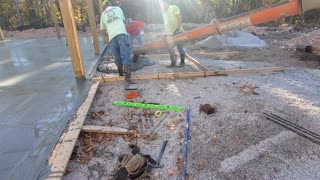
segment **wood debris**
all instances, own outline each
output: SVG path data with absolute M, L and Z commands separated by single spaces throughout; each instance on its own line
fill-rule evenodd
M 92 119 L 93 120 L 98 120 L 102 121 L 102 119 L 103 121 L 102 116 L 105 115 L 105 111 L 101 111 L 103 110 L 96 112 L 92 112 L 88 113 L 88 117 Z

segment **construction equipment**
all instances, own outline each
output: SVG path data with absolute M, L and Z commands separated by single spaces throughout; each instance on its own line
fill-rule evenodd
M 128 102 L 118 101 L 114 101 L 112 104 L 116 106 L 118 106 L 133 107 L 140 108 L 153 109 L 166 110 L 181 111 L 183 108 L 179 106 L 175 106 L 161 105 L 150 104 L 138 103 Z
M 157 162 L 158 165 L 160 165 L 160 162 L 164 153 L 165 150 L 168 142 L 169 141 L 165 140 L 162 145 L 161 150 L 158 157 Z
M 156 111 L 154 114 L 154 115 L 156 118 L 160 118 L 163 114 L 163 112 L 161 111 Z
M 263 113 L 267 119 L 285 128 L 290 130 L 295 133 L 313 142 L 313 143 L 320 144 L 320 135 L 317 134 L 296 124 L 289 121 L 274 114 L 270 113 Z
M 154 168 L 162 168 L 164 167 L 158 164 L 160 163 L 158 163 L 161 159 L 162 155 L 158 161 L 154 160 L 150 155 L 146 154 L 142 154 L 139 147 L 135 145 L 129 145 L 130 149 L 131 147 L 131 152 L 130 152 L 126 154 L 121 154 L 118 158 L 120 164 L 118 165 L 116 173 L 112 179 L 115 180 L 125 180 L 130 179 L 134 180 L 141 179 L 150 178 L 150 173 L 153 167 Z M 163 144 L 160 154 L 164 152 L 165 147 Z
M 258 9 L 242 14 L 235 16 L 219 21 L 213 20 L 211 24 L 203 27 L 197 28 L 192 30 L 172 37 L 172 42 L 176 44 L 181 43 L 186 43 L 192 41 L 196 41 L 201 40 L 213 35 L 222 34 L 228 31 L 239 29 L 254 25 L 257 25 L 280 19 L 280 18 L 298 15 L 302 15 L 304 12 L 315 9 L 320 8 L 320 0 L 286 0 L 288 1 L 281 2 L 262 8 Z M 164 40 L 160 40 L 141 47 L 134 48 L 134 61 L 138 58 L 140 54 L 150 53 L 152 50 L 156 50 L 166 48 L 168 44 L 163 41 Z
M 186 180 L 187 178 L 187 163 L 188 147 L 189 136 L 190 128 L 190 122 L 191 114 L 191 110 L 188 106 L 187 111 L 187 117 L 185 131 L 185 136 L 184 149 L 183 166 L 183 175 L 182 173 L 183 180 Z

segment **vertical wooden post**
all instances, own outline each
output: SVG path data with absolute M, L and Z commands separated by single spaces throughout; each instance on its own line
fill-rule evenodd
M 93 41 L 94 51 L 95 51 L 95 55 L 99 55 L 100 53 L 100 51 L 98 41 L 97 31 L 95 19 L 93 4 L 93 0 L 86 0 L 88 9 L 89 23 L 90 23 L 91 33 Z
M 100 15 L 103 13 L 104 9 L 103 8 L 103 4 L 102 0 L 98 0 L 99 9 Z
M 54 4 L 55 6 L 54 0 L 49 0 L 50 4 L 51 14 L 52 19 L 54 22 L 55 27 L 57 34 L 58 39 L 61 39 L 61 36 L 58 23 L 57 16 L 55 11 L 55 7 Z
M 102 0 L 98 0 L 99 7 L 100 13 L 100 19 L 102 14 L 104 12 L 103 5 L 103 4 Z M 109 43 L 109 39 L 107 33 L 103 32 L 102 35 L 103 35 L 104 43 Z
M 1 27 L 0 28 L 0 41 L 6 40 L 5 39 L 4 35 L 1 28 Z
M 72 6 L 71 0 L 59 0 L 59 3 L 63 20 L 66 37 L 71 58 L 73 66 L 74 73 L 76 78 L 79 79 L 84 79 L 85 77 L 85 69 L 84 69 L 82 57 L 80 49 L 78 36 L 75 23 Z

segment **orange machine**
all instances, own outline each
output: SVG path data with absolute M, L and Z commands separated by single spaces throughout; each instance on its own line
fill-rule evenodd
M 246 13 L 231 17 L 220 22 L 213 20 L 211 24 L 203 27 L 197 28 L 187 32 L 172 37 L 173 42 L 176 43 L 180 42 L 183 43 L 187 42 L 200 40 L 216 34 L 221 34 L 225 32 L 237 29 L 241 29 L 253 25 L 257 25 L 276 20 L 285 17 L 300 15 L 304 12 L 314 9 L 320 8 L 320 0 L 288 0 L 288 1 L 277 3 L 273 5 L 251 11 Z M 168 45 L 162 40 L 160 40 L 134 49 L 134 53 L 136 60 L 140 54 L 144 54 L 157 49 L 165 48 Z

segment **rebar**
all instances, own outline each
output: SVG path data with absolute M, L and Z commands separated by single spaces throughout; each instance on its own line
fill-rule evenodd
M 267 113 L 263 113 L 266 117 L 269 120 L 275 123 L 280 125 L 285 128 L 290 130 L 295 133 L 317 144 L 320 144 L 320 135 L 317 134 L 307 129 L 292 122 L 276 115 L 271 113 L 269 114 Z

